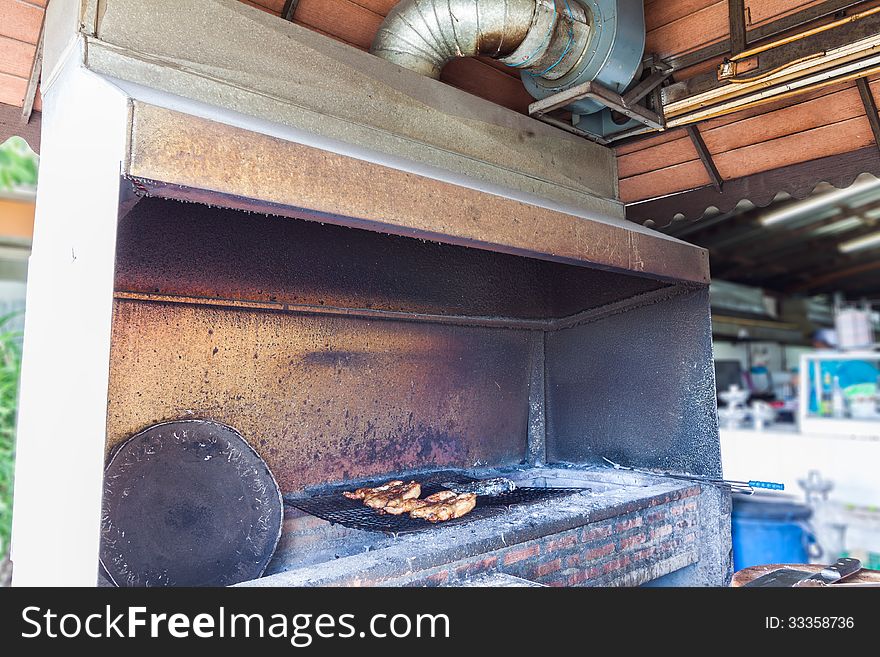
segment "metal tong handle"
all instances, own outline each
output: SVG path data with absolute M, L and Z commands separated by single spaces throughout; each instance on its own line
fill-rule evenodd
M 834 584 L 844 579 L 853 575 L 861 570 L 861 563 L 858 559 L 850 558 L 839 558 L 836 563 L 825 567 L 819 572 L 795 584 L 795 587 L 825 586 Z
M 823 579 L 830 583 L 838 581 L 856 573 L 861 569 L 861 564 L 860 560 L 852 558 L 841 558 L 834 564 L 826 567 L 819 573 Z

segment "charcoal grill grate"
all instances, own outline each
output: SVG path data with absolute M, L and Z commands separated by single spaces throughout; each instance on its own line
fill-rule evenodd
M 414 519 L 405 514 L 399 516 L 379 514 L 376 510 L 365 506 L 361 501 L 344 498 L 341 490 L 334 493 L 304 498 L 285 499 L 285 503 L 309 514 L 339 525 L 358 530 L 396 534 L 424 531 L 440 526 L 447 526 L 505 514 L 511 506 L 538 502 L 588 490 L 581 488 L 531 488 L 525 487 L 493 496 L 480 496 L 477 500 L 477 506 L 468 515 L 434 525 L 422 519 Z M 444 489 L 442 482 L 464 483 L 473 482 L 474 478 L 459 473 L 448 471 L 410 477 L 422 484 L 422 498 Z M 376 485 L 394 478 L 389 476 L 380 481 L 357 485 Z M 401 475 L 399 479 L 410 479 Z

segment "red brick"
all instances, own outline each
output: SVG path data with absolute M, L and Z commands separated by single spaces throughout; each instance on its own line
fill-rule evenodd
M 573 554 L 565 558 L 565 565 L 568 567 L 580 567 L 582 564 L 582 558 L 580 554 Z
M 643 525 L 641 516 L 633 518 L 627 520 L 616 523 L 614 528 L 616 533 L 623 532 Z
M 701 488 L 699 485 L 695 485 L 681 492 L 679 498 L 682 499 L 695 496 L 701 493 Z
M 661 522 L 665 520 L 667 516 L 667 512 L 664 510 L 657 510 L 650 513 L 646 514 L 645 519 L 649 524 L 653 524 Z
M 615 546 L 612 541 L 601 546 L 587 550 L 584 554 L 585 559 L 591 561 L 599 559 L 614 552 Z
M 532 570 L 532 576 L 535 578 L 542 578 L 561 569 L 562 565 L 561 559 L 557 558 L 537 565 Z
M 696 511 L 698 507 L 698 504 L 696 500 L 687 500 L 684 505 L 684 511 Z
M 539 545 L 535 544 L 530 546 L 513 549 L 507 552 L 504 557 L 503 562 L 506 565 L 510 565 L 539 555 L 540 551 Z
M 655 547 L 647 547 L 637 551 L 633 553 L 631 557 L 632 561 L 638 561 L 644 559 L 649 558 L 653 555 L 655 551 Z
M 430 576 L 426 577 L 423 581 L 426 586 L 438 586 L 447 582 L 449 578 L 449 572 L 444 570 L 445 571 L 440 571 Z
M 607 574 L 616 570 L 626 567 L 630 563 L 630 559 L 628 555 L 624 555 L 614 560 L 607 563 L 602 566 L 602 570 L 603 574 Z
M 577 543 L 577 537 L 574 533 L 561 537 L 549 540 L 544 545 L 544 553 L 550 553 L 572 547 Z
M 631 536 L 620 539 L 620 547 L 623 551 L 645 542 L 646 538 L 644 533 L 640 532 Z M 654 532 L 652 531 L 652 537 Z
M 580 570 L 573 573 L 569 576 L 567 582 L 569 586 L 576 586 L 584 582 L 590 578 L 587 571 Z
M 486 558 L 467 562 L 456 567 L 455 572 L 457 577 L 465 577 L 483 573 L 492 570 L 496 567 L 498 561 L 497 556 L 491 556 Z
M 583 542 L 591 542 L 598 539 L 605 538 L 611 535 L 611 524 L 606 525 L 592 526 L 586 526 L 583 531 Z
M 683 543 L 687 544 L 692 543 L 696 541 L 696 534 L 694 533 L 689 533 L 683 537 Z
M 677 516 L 684 514 L 684 503 L 679 503 L 669 507 L 669 511 L 672 515 Z
M 650 532 L 650 536 L 652 540 L 665 537 L 671 534 L 673 530 L 672 526 L 667 524 L 659 527 L 652 528 Z

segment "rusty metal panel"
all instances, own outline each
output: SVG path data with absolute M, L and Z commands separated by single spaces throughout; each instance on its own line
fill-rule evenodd
M 702 283 L 708 281 L 708 267 L 702 250 L 621 220 L 585 218 L 326 151 L 220 123 L 136 102 L 133 115 L 130 155 L 125 172 L 149 194 L 308 219 L 559 262 L 633 272 L 643 276 Z M 667 257 L 673 246 L 677 257 Z
M 121 300 L 115 303 L 108 412 L 108 449 L 149 424 L 179 418 L 210 418 L 237 428 L 267 462 L 285 493 L 314 484 L 431 465 L 511 464 L 523 460 L 527 441 L 529 332 L 524 331 L 288 314 L 275 312 Z
M 546 447 L 548 461 L 598 462 L 604 456 L 622 464 L 718 476 L 721 470 L 712 351 L 708 287 L 586 324 L 546 334 Z

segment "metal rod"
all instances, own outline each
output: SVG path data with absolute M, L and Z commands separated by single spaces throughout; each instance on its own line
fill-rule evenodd
M 736 78 L 737 84 L 724 84 L 678 100 L 668 100 L 665 104 L 665 113 L 672 118 L 704 108 L 708 111 L 725 103 L 740 103 L 757 94 L 771 96 L 785 91 L 802 88 L 820 80 L 859 70 L 880 62 L 877 52 L 880 47 L 880 32 L 866 37 L 808 57 L 800 57 L 782 66 L 750 76 L 744 75 Z M 735 75 L 730 64 L 722 75 Z
M 622 95 L 623 102 L 627 105 L 632 105 L 637 103 L 672 75 L 673 71 L 670 67 L 665 70 L 658 70 L 653 73 L 647 78 Z
M 543 113 L 532 115 L 536 119 L 570 133 L 584 138 L 602 145 L 607 145 L 610 141 L 603 138 L 581 130 L 567 122 L 557 118 L 548 115 Z M 653 129 L 646 126 L 643 130 L 644 133 Z
M 742 104 L 728 103 L 723 107 L 715 111 L 698 111 L 691 114 L 682 115 L 668 121 L 667 127 L 678 127 L 712 119 L 732 113 L 817 90 L 830 85 L 869 76 L 880 72 L 880 65 L 836 77 L 826 78 L 812 84 L 772 95 L 762 96 L 752 101 L 748 101 Z
M 720 193 L 723 185 L 723 180 L 701 135 L 696 125 L 687 125 L 685 128 L 696 150 L 713 186 Z
M 162 294 L 155 294 L 127 291 L 115 291 L 114 298 L 118 300 L 139 301 L 155 303 L 173 303 L 238 309 L 271 311 L 298 314 L 339 316 L 414 322 L 426 322 L 455 325 L 518 329 L 541 331 L 553 329 L 555 320 L 525 319 L 510 317 L 494 317 L 436 314 L 361 308 L 355 308 L 328 306 L 318 306 L 272 302 Z
M 731 480 L 694 475 L 672 473 L 668 472 L 657 472 L 645 469 L 621 465 L 603 456 L 603 460 L 615 468 L 654 476 L 661 476 L 686 481 L 710 485 L 749 495 L 753 494 L 755 488 L 771 490 L 784 490 L 784 485 L 779 483 L 753 480 L 749 481 Z
M 856 83 L 866 115 L 870 125 L 873 135 L 875 144 L 880 150 L 880 117 L 878 117 L 878 110 L 868 82 L 866 78 L 857 78 Z
M 641 123 L 656 129 L 662 129 L 664 126 L 663 117 L 639 105 L 628 105 L 622 96 L 595 82 L 586 82 L 533 103 L 529 107 L 529 114 L 538 117 L 552 111 L 563 108 L 573 102 L 583 99 L 592 99 Z

